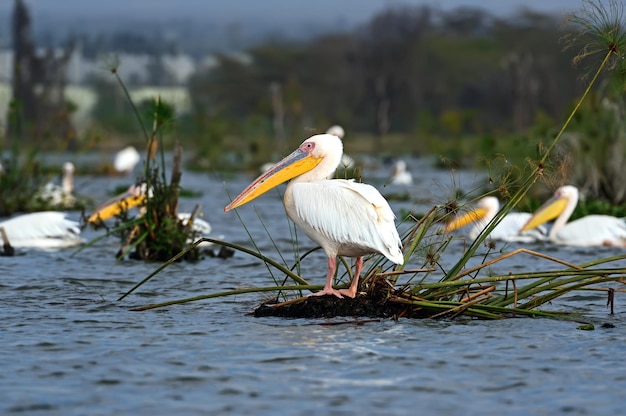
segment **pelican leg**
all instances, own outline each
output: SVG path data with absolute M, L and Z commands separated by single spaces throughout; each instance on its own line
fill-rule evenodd
M 363 264 L 363 259 L 361 256 L 356 258 L 355 267 L 355 272 L 354 277 L 348 289 L 340 289 L 339 292 L 343 295 L 353 298 L 356 296 L 356 292 L 358 288 L 359 279 Z
M 325 285 L 323 290 L 311 294 L 308 296 L 314 296 L 333 295 L 339 298 L 343 298 L 341 292 L 337 290 L 332 287 L 334 275 L 335 275 L 337 265 L 337 261 L 336 257 L 329 257 L 328 264 L 328 268 Z

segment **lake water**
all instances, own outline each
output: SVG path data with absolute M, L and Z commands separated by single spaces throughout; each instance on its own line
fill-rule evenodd
M 623 359 L 626 350 L 625 297 L 617 293 L 616 314 L 610 316 L 604 293 L 582 292 L 554 301 L 549 308 L 583 311 L 596 327 L 594 331 L 577 330 L 577 323 L 544 319 L 513 319 L 498 321 L 371 320 L 348 318 L 321 320 L 257 318 L 247 315 L 269 295 L 253 294 L 207 300 L 143 312 L 129 312 L 132 307 L 244 287 L 272 285 L 269 269 L 255 259 L 237 252 L 231 259 L 206 258 L 196 263 L 181 263 L 170 266 L 120 303 L 116 299 L 160 264 L 115 259 L 119 241 L 110 237 L 71 257 L 72 251 L 21 251 L 19 256 L 0 258 L 0 376 L 0 414 L 49 415 L 154 415 L 259 414 L 328 415 L 476 414 L 495 415 L 618 414 L 623 411 L 626 382 Z M 226 189 L 234 196 L 253 178 L 244 175 L 219 178 L 213 175 L 184 173 L 182 186 L 204 193 L 199 198 L 181 199 L 181 211 L 190 211 L 199 202 L 215 234 L 237 243 L 251 245 L 237 214 L 222 212 L 229 199 Z M 280 259 L 257 216 L 259 214 L 289 265 L 293 260 L 290 230 L 277 192 L 272 192 L 239 211 L 261 249 L 272 258 Z M 414 197 L 446 199 L 436 196 L 452 190 L 450 174 L 416 167 L 410 163 L 412 171 L 426 176 L 410 190 Z M 76 190 L 101 202 L 117 184 L 128 184 L 130 179 L 77 177 Z M 529 247 L 575 263 L 620 252 L 612 249 L 566 249 L 543 245 Z M 493 268 L 495 272 L 546 269 L 549 263 L 521 255 Z M 322 284 L 326 267 L 324 254 L 316 253 L 305 260 L 302 275 L 312 282 Z M 462 244 L 453 244 L 442 263 L 452 265 L 462 250 Z M 457 184 L 469 190 L 477 176 L 467 175 Z M 384 193 L 399 190 L 383 186 L 383 178 L 371 176 Z M 101 231 L 84 230 L 86 240 L 100 235 Z M 394 209 L 411 208 L 411 203 L 392 203 Z M 301 234 L 302 249 L 313 245 Z

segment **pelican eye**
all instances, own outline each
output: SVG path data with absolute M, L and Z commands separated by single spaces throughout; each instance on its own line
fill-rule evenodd
M 311 142 L 306 142 L 302 144 L 300 148 L 302 151 L 309 152 L 313 151 L 313 150 L 315 147 L 315 143 Z

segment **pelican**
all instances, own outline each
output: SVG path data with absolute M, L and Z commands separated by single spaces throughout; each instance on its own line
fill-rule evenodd
M 394 170 L 392 174 L 391 181 L 392 184 L 399 185 L 407 186 L 412 185 L 413 180 L 412 178 L 412 174 L 408 171 L 406 163 L 404 160 L 398 160 L 395 165 Z
M 325 134 L 330 134 L 340 138 L 340 139 L 344 139 L 345 132 L 343 128 L 339 125 L 334 125 L 330 127 L 329 127 Z
M 511 242 L 533 242 L 547 239 L 547 232 L 546 228 L 542 226 L 535 230 L 530 230 L 520 234 L 520 230 L 533 214 L 529 213 L 509 212 L 492 231 L 489 235 L 490 239 Z M 497 198 L 492 196 L 487 196 L 477 200 L 476 207 L 451 221 L 444 227 L 444 232 L 450 232 L 467 225 L 473 222 L 474 226 L 469 230 L 468 237 L 472 240 L 476 239 L 498 212 L 500 204 Z
M 335 136 L 342 140 L 343 140 L 345 133 L 344 129 L 339 125 L 332 125 L 326 132 L 326 134 L 330 134 Z M 341 162 L 338 166 L 342 167 L 345 169 L 349 169 L 354 167 L 355 163 L 354 159 L 348 155 L 342 154 Z M 329 178 L 333 178 L 334 172 L 330 174 Z
M 81 231 L 78 222 L 66 218 L 66 214 L 54 211 L 43 211 L 22 215 L 0 222 L 0 228 L 4 229 L 8 240 L 12 247 L 23 248 L 29 247 L 36 248 L 64 248 L 73 247 L 82 244 L 83 240 L 80 236 Z
M 394 222 L 395 217 L 387 201 L 373 186 L 348 180 L 327 178 L 339 165 L 344 150 L 340 137 L 329 134 L 320 134 L 308 138 L 296 150 L 254 181 L 223 210 L 226 212 L 241 206 L 282 183 L 291 179 L 285 191 L 284 202 L 286 213 L 304 232 L 311 239 L 322 247 L 328 257 L 328 267 L 324 289 L 313 294 L 315 296 L 327 295 L 355 297 L 363 262 L 363 255 L 380 253 L 396 264 L 403 264 L 402 244 Z M 348 289 L 335 290 L 332 286 L 339 256 L 356 257 L 354 277 Z
M 48 182 L 45 186 L 41 188 L 35 196 L 36 199 L 42 201 L 47 205 L 54 208 L 61 208 L 68 209 L 73 208 L 77 201 L 75 196 L 73 194 L 73 179 L 75 168 L 74 164 L 70 162 L 63 163 L 61 186 L 57 185 L 52 182 Z
M 125 192 L 109 200 L 96 209 L 86 220 L 87 223 L 96 223 L 99 221 L 104 221 L 132 208 L 143 204 L 146 198 L 150 197 L 152 193 L 147 187 L 146 183 L 142 183 L 137 185 L 133 185 Z M 202 236 L 208 236 L 212 230 L 211 224 L 195 215 L 191 225 L 191 229 L 194 234 Z M 191 213 L 180 212 L 176 215 L 183 225 L 187 225 L 191 217 Z M 213 243 L 203 242 L 198 246 L 207 247 Z M 192 243 L 191 239 L 188 243 Z
M 114 167 L 116 171 L 123 174 L 127 174 L 131 173 L 137 164 L 140 160 L 140 155 L 136 148 L 132 146 L 128 146 L 117 153 L 114 160 Z
M 577 187 L 566 185 L 557 189 L 552 198 L 545 202 L 523 226 L 522 231 L 531 230 L 546 222 L 556 218 L 548 236 L 552 243 L 575 246 L 613 246 L 626 247 L 626 220 L 606 215 L 589 215 L 568 223 L 567 222 L 577 205 L 579 193 Z

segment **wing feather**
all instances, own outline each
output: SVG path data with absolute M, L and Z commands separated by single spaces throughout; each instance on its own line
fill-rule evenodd
M 589 215 L 568 223 L 556 233 L 558 240 L 566 244 L 572 245 L 585 246 L 611 245 L 622 246 L 626 245 L 626 223 L 624 219 L 605 215 Z
M 18 242 L 23 241 L 48 238 L 69 239 L 77 239 L 80 233 L 80 227 L 77 222 L 66 218 L 64 213 L 53 211 L 45 211 L 26 214 L 0 222 L 0 227 L 3 227 L 11 244 L 18 245 Z
M 402 264 L 403 260 L 401 249 L 401 241 L 394 223 L 395 216 L 388 203 L 380 193 L 371 185 L 359 183 L 349 180 L 340 180 L 334 179 L 293 184 L 292 190 L 298 218 L 324 237 L 325 239 L 341 245 L 363 246 L 378 251 L 396 263 Z

